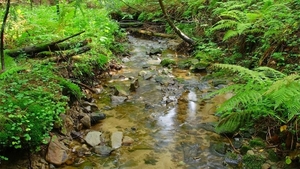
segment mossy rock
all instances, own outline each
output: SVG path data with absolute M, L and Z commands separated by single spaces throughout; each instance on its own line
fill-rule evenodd
M 191 66 L 192 65 L 190 61 L 188 60 L 182 60 L 184 61 L 180 61 L 177 66 L 179 67 L 177 68 L 184 69 L 189 69 Z
M 176 63 L 174 60 L 170 59 L 165 59 L 161 61 L 161 65 L 164 67 L 168 67 L 169 66 L 177 64 Z
M 192 72 L 202 72 L 206 71 L 206 67 L 207 68 L 209 64 L 207 63 L 199 62 L 197 63 L 192 66 L 191 67 Z

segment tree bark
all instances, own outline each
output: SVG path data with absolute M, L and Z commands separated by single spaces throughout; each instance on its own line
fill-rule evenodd
M 190 45 L 194 46 L 196 43 L 196 42 L 183 33 L 180 29 L 176 27 L 176 26 L 172 21 L 166 11 L 163 3 L 163 0 L 158 0 L 162 11 L 168 23 L 178 36 Z
M 5 65 L 4 52 L 4 35 L 5 27 L 7 19 L 9 13 L 10 5 L 10 0 L 7 0 L 6 10 L 5 12 L 3 21 L 1 29 L 1 39 L 0 48 L 1 68 L 2 72 L 1 70 L 2 73 L 5 69 Z

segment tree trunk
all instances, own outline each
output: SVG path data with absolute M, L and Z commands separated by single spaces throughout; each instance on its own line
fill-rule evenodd
M 162 11 L 168 23 L 178 36 L 181 38 L 190 45 L 193 46 L 196 44 L 195 41 L 190 38 L 186 35 L 178 28 L 177 28 L 170 18 L 166 12 L 164 5 L 162 1 L 163 0 L 158 0 Z
M 5 65 L 4 52 L 4 35 L 5 27 L 7 19 L 9 13 L 10 5 L 10 0 L 7 0 L 6 10 L 5 12 L 3 21 L 1 29 L 1 35 L 0 39 L 1 37 L 0 50 L 1 66 L 1 71 L 2 73 L 5 69 Z

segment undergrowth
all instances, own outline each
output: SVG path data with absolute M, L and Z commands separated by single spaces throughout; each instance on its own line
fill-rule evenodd
M 53 63 L 30 59 L 25 55 L 21 55 L 14 59 L 5 55 L 6 71 L 0 74 L 0 159 L 6 159 L 1 154 L 4 149 L 11 148 L 19 149 L 28 148 L 35 151 L 42 143 L 46 143 L 49 133 L 53 128 L 54 124 L 59 124 L 61 121 L 60 115 L 64 113 L 68 108 L 69 96 L 72 95 L 79 99 L 84 97 L 80 87 L 68 79 L 63 78 L 70 76 L 77 81 L 84 80 L 86 83 L 102 70 L 106 69 L 106 65 L 110 62 L 113 56 L 111 51 L 114 47 L 115 36 L 123 35 L 118 29 L 118 25 L 108 17 L 108 12 L 102 8 L 98 1 L 96 6 L 90 0 L 87 4 L 83 3 L 79 4 L 65 2 L 60 2 L 60 13 L 58 17 L 55 6 L 46 6 L 42 5 L 30 7 L 26 5 L 13 5 L 10 13 L 5 32 L 5 49 L 9 50 L 26 46 L 35 45 L 56 41 L 82 31 L 86 32 L 67 41 L 76 42 L 86 39 L 89 39 L 91 50 L 68 60 L 64 63 Z M 68 70 L 70 75 L 66 75 L 60 70 Z

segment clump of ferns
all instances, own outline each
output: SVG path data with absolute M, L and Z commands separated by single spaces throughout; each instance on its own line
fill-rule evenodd
M 286 75 L 278 71 L 268 67 L 261 67 L 251 70 L 237 65 L 221 64 L 214 64 L 213 68 L 226 69 L 234 73 L 234 75 L 241 79 L 242 83 L 237 83 L 226 87 L 217 91 L 213 92 L 210 96 L 217 94 L 233 93 L 233 96 L 218 107 L 217 114 L 220 115 L 220 120 L 215 130 L 219 133 L 234 133 L 241 127 L 245 127 L 246 124 L 253 123 L 261 117 L 265 117 L 267 116 L 278 119 L 281 123 L 286 124 L 292 120 L 292 119 L 300 114 L 300 76 L 297 74 Z

